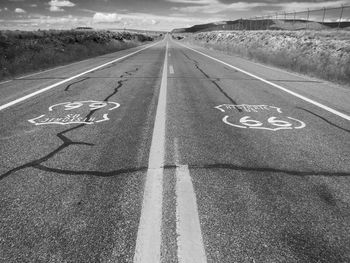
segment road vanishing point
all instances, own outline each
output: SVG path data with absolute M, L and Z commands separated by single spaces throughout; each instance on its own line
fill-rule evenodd
M 211 262 L 226 263 L 290 262 L 341 263 L 350 262 L 350 90 L 341 86 L 256 63 L 242 58 L 190 45 L 167 35 L 163 40 L 143 46 L 108 54 L 0 83 L 0 262 L 8 263 L 29 262 L 69 262 L 201 263 Z

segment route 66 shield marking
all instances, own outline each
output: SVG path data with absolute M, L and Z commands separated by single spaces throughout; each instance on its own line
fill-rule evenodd
M 87 101 L 66 102 L 53 105 L 48 108 L 48 113 L 39 116 L 27 121 L 35 125 L 45 125 L 54 124 L 58 125 L 81 124 L 87 124 L 89 125 L 98 123 L 108 121 L 109 119 L 108 115 L 110 111 L 114 110 L 120 107 L 120 103 L 112 102 L 96 101 L 91 100 Z
M 225 104 L 220 105 L 215 107 L 215 108 L 226 114 L 222 120 L 225 124 L 238 128 L 247 129 L 247 128 L 274 131 L 282 130 L 286 130 L 301 129 L 306 127 L 306 124 L 302 121 L 292 117 L 286 116 L 282 112 L 281 108 L 275 106 L 263 105 L 253 105 L 243 104 L 239 105 Z M 249 115 L 241 116 L 249 112 Z

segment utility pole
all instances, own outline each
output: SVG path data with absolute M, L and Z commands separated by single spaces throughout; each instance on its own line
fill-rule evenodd
M 323 11 L 324 9 L 322 22 L 323 24 L 325 20 L 326 11 L 326 8 L 324 6 Z
M 294 11 L 293 25 L 293 29 L 294 29 L 296 16 L 296 12 Z
M 343 14 L 344 6 L 344 4 L 343 6 L 342 4 L 340 17 L 338 25 L 338 31 L 340 28 L 340 26 Z

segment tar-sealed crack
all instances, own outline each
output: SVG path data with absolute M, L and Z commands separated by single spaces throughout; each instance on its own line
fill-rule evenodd
M 344 128 L 337 125 L 333 123 L 321 116 L 317 114 L 312 112 L 312 111 L 307 110 L 303 108 L 298 107 L 298 109 L 300 109 L 309 113 L 321 119 L 326 122 L 332 126 L 342 130 L 346 132 L 350 133 L 350 130 Z
M 102 176 L 108 176 L 120 174 L 125 173 L 134 172 L 147 169 L 147 167 L 135 168 L 128 168 L 110 172 L 88 171 L 76 171 L 64 170 L 53 168 L 47 167 L 42 164 L 52 158 L 60 152 L 66 148 L 72 145 L 80 145 L 92 147 L 94 144 L 83 142 L 75 142 L 68 138 L 65 134 L 72 131 L 85 127 L 88 124 L 80 124 L 76 126 L 65 130 L 56 134 L 56 135 L 62 142 L 62 144 L 52 151 L 46 155 L 38 159 L 32 161 L 25 164 L 12 169 L 5 173 L 0 175 L 0 181 L 15 172 L 28 168 L 35 168 L 40 170 L 64 174 L 80 174 Z M 107 102 L 111 97 L 115 95 L 122 86 L 129 80 L 124 78 L 130 76 L 135 73 L 140 69 L 138 67 L 134 70 L 126 72 L 119 77 L 122 79 L 117 82 L 117 86 L 113 89 L 112 93 L 102 100 Z M 67 91 L 74 84 L 87 80 L 90 77 L 86 77 L 67 86 L 64 91 Z M 90 111 L 85 118 L 89 119 L 99 109 L 95 109 Z
M 44 162 L 48 160 L 58 153 L 58 152 L 71 145 L 78 144 L 83 145 L 94 146 L 91 144 L 71 141 L 66 137 L 63 134 L 85 125 L 83 124 L 60 133 L 61 137 L 64 137 L 66 141 L 58 148 L 49 154 L 39 159 L 13 169 L 0 176 L 0 181 L 14 172 L 27 168 L 35 168 L 43 171 L 52 172 L 65 175 L 88 175 L 100 177 L 109 177 L 136 172 L 149 170 L 150 168 L 146 166 L 136 167 L 128 167 L 107 172 L 88 170 L 68 170 L 48 167 L 42 164 Z M 214 163 L 210 164 L 189 164 L 188 169 L 198 169 L 211 170 L 220 169 L 238 171 L 267 173 L 267 175 L 272 174 L 280 173 L 292 176 L 326 176 L 330 177 L 339 176 L 341 177 L 350 176 L 350 171 L 341 171 L 337 172 L 329 171 L 313 171 L 315 170 L 302 171 L 285 169 L 271 168 L 273 167 L 242 166 L 226 163 Z M 178 168 L 181 166 L 174 164 L 168 164 L 155 169 L 162 168 L 166 170 L 173 170 Z
M 270 174 L 281 173 L 293 176 L 350 176 L 350 171 L 342 171 L 338 172 L 326 171 L 315 171 L 311 170 L 307 171 L 301 171 L 284 169 L 272 168 L 273 167 L 241 166 L 232 164 L 224 163 L 214 163 L 210 164 L 189 164 L 188 167 L 190 169 L 201 169 L 210 170 L 221 169 L 238 171 L 255 172 L 260 172 Z M 41 165 L 40 169 L 47 171 L 54 172 L 62 174 L 71 175 L 91 175 L 103 177 L 107 177 L 114 176 L 122 174 L 134 172 L 145 171 L 152 169 L 146 166 L 136 167 L 130 167 L 111 171 L 107 172 L 93 171 L 74 171 L 49 168 Z M 168 164 L 155 169 L 161 168 L 165 170 L 172 170 L 182 167 L 175 164 Z
M 191 59 L 187 54 L 183 53 L 185 57 L 194 62 L 195 66 L 208 80 L 212 82 L 225 97 L 233 104 L 237 105 L 237 102 L 228 95 L 217 82 L 220 81 L 220 78 L 212 79 L 204 70 L 200 68 L 199 63 L 199 62 L 194 59 Z M 241 111 L 240 108 L 239 111 Z
M 67 88 L 64 89 L 64 91 L 68 91 L 70 88 L 71 87 L 76 84 L 84 81 L 90 78 L 88 77 L 86 77 L 84 78 L 71 83 L 65 87 Z

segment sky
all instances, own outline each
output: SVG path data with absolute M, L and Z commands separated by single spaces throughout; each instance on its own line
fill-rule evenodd
M 24 30 L 47 29 L 69 29 L 81 26 L 86 26 L 98 29 L 116 29 L 120 28 L 150 30 L 161 30 L 168 31 L 176 28 L 189 27 L 196 24 L 252 17 L 283 12 L 304 10 L 345 5 L 350 5 L 350 0 L 260 0 L 0 0 L 0 29 L 17 29 Z

